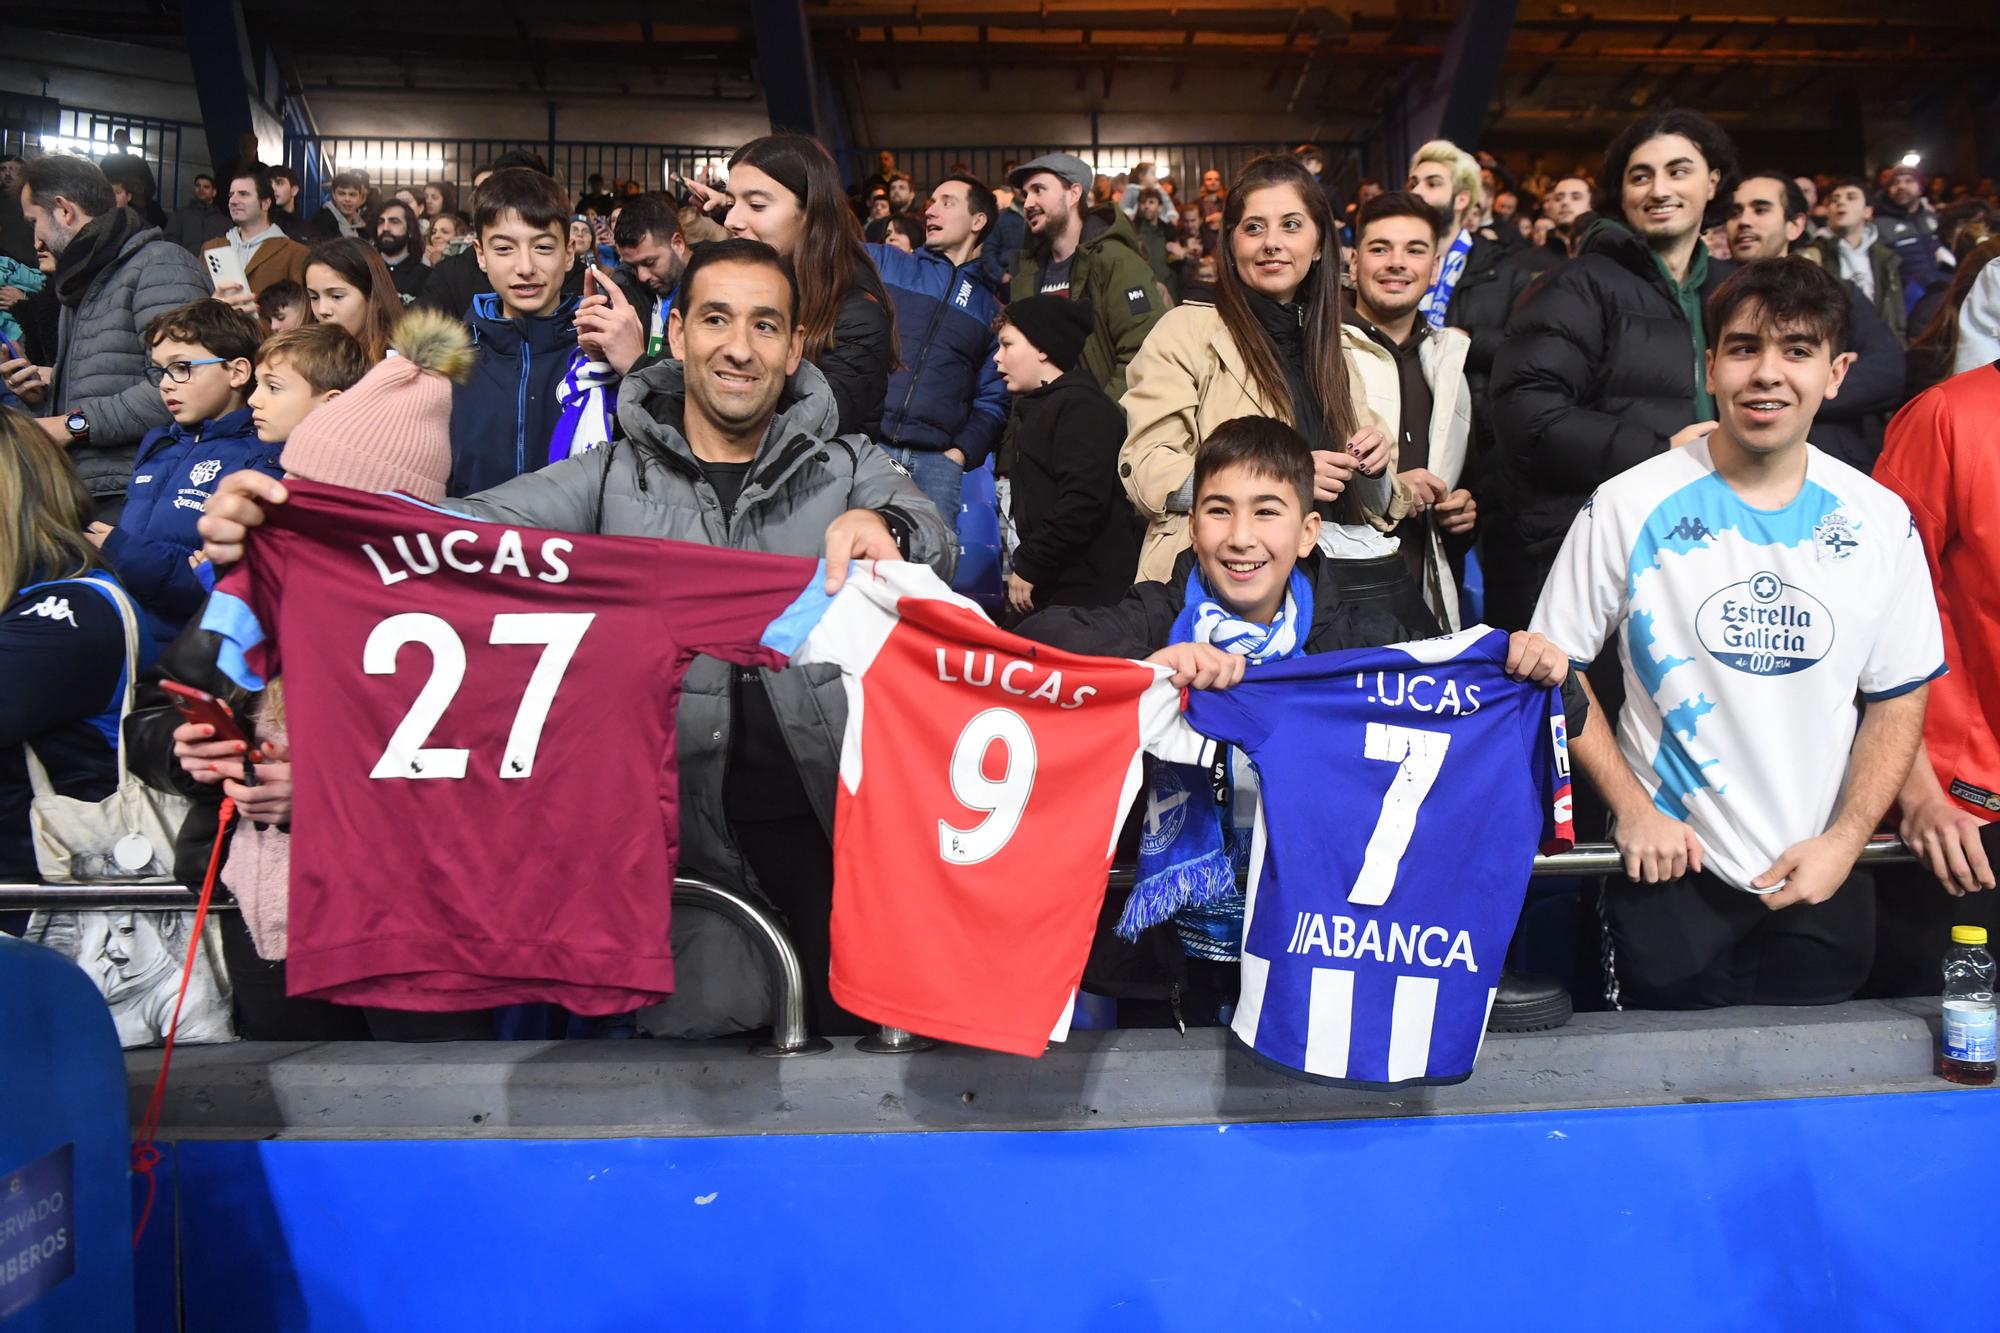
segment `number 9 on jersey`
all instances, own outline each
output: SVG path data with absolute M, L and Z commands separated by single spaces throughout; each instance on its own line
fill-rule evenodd
M 966 808 L 987 816 L 971 829 L 959 829 L 946 820 L 939 820 L 940 855 L 948 862 L 961 865 L 979 864 L 1001 851 L 1017 830 L 1035 781 L 1036 751 L 1033 733 L 1023 718 L 1007 708 L 992 708 L 975 715 L 967 724 L 954 747 L 948 769 L 953 796 Z M 987 778 L 984 760 L 995 741 L 1004 748 L 1004 767 L 999 779 Z

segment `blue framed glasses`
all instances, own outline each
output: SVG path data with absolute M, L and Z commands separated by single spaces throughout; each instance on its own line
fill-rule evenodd
M 173 361 L 163 366 L 149 364 L 144 371 L 145 377 L 152 386 L 159 387 L 167 378 L 176 383 L 185 384 L 191 380 L 194 368 L 214 364 L 224 364 L 230 358 L 211 357 L 198 359 Z

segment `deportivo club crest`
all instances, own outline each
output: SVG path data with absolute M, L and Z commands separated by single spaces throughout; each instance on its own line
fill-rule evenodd
M 1148 797 L 1140 845 L 1142 852 L 1149 855 L 1160 853 L 1172 844 L 1185 824 L 1190 793 L 1172 765 L 1161 765 L 1157 772 L 1153 788 Z
M 1844 560 L 1851 556 L 1859 544 L 1856 524 L 1842 512 L 1836 511 L 1823 516 L 1814 527 L 1815 553 L 1819 560 Z

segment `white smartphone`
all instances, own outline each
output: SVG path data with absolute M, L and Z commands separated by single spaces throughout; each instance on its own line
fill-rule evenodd
M 211 276 L 213 290 L 218 291 L 231 284 L 235 284 L 247 290 L 249 286 L 242 262 L 233 248 L 226 245 L 202 251 L 202 258 Z

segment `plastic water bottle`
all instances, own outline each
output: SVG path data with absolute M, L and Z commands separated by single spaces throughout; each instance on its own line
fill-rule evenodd
M 1995 961 L 1987 949 L 1987 932 L 1983 927 L 1955 926 L 1952 930 L 1953 947 L 1945 954 L 1943 968 L 1943 1040 L 1938 1072 L 1942 1078 L 1961 1084 L 1988 1085 L 1994 1083 L 1996 1055 Z

